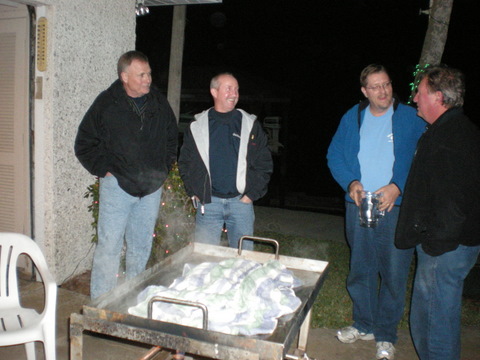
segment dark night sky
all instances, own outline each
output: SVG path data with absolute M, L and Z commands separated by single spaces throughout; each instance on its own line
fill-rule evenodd
M 184 55 L 184 70 L 190 67 L 204 69 L 207 81 L 202 85 L 208 93 L 208 81 L 215 71 L 231 71 L 241 79 L 243 75 L 254 80 L 247 90 L 240 81 L 240 94 L 257 90 L 266 84 L 278 94 L 287 94 L 291 99 L 288 117 L 288 133 L 282 139 L 286 147 L 288 189 L 292 191 L 324 196 L 341 194 L 340 189 L 332 179 L 327 167 L 325 158 L 328 145 L 341 117 L 346 110 L 362 99 L 358 79 L 361 69 L 371 63 L 383 63 L 390 71 L 395 91 L 402 100 L 407 100 L 413 71 L 419 59 L 428 22 L 427 15 L 419 15 L 420 8 L 427 9 L 429 0 L 307 0 L 302 2 L 282 0 L 225 0 L 220 5 L 190 5 L 187 9 Z M 455 0 L 443 62 L 464 71 L 467 79 L 466 112 L 479 124 L 480 110 L 474 103 L 480 96 L 480 68 L 476 54 L 480 43 L 480 23 L 477 18 L 476 0 Z M 165 89 L 168 70 L 171 31 L 172 7 L 150 7 L 150 15 L 137 18 L 137 48 L 149 56 L 154 74 L 154 81 Z M 238 105 L 248 111 L 248 103 Z

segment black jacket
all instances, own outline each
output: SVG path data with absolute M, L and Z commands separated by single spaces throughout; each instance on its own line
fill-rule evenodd
M 241 142 L 237 170 L 237 188 L 239 193 L 248 196 L 253 202 L 265 195 L 273 168 L 271 153 L 267 145 L 268 139 L 260 124 L 255 117 L 239 109 L 242 114 Z M 211 186 L 209 170 L 209 142 L 208 109 L 200 114 L 196 115 L 195 120 L 190 124 L 185 133 L 179 159 L 179 170 L 187 193 L 190 197 L 195 195 L 199 198 L 201 203 L 211 203 Z
M 79 127 L 75 143 L 75 154 L 81 163 L 91 174 L 102 177 L 108 172 L 112 173 L 117 179 L 120 187 L 130 195 L 141 197 L 152 193 L 161 187 L 167 176 L 171 166 L 176 159 L 177 153 L 178 129 L 174 114 L 165 97 L 153 85 L 147 97 L 146 109 L 142 118 L 135 112 L 127 99 L 127 95 L 119 79 L 98 96 L 85 115 Z
M 463 113 L 462 108 L 455 108 L 447 111 L 431 125 L 419 140 L 415 157 L 406 183 L 403 201 L 397 225 L 395 244 L 400 248 L 409 248 L 421 244 L 424 251 L 431 256 L 437 256 L 456 249 L 459 245 L 472 246 L 480 244 L 480 131 Z

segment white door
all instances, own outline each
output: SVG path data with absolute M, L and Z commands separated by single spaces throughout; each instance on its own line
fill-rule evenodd
M 9 231 L 22 233 L 31 236 L 30 165 L 29 104 L 29 21 L 26 6 L 20 6 L 17 11 L 5 6 L 0 6 L 0 231 Z

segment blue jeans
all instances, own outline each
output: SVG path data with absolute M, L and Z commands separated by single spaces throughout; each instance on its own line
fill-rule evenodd
M 347 281 L 347 288 L 353 303 L 353 326 L 362 332 L 373 333 L 377 342 L 384 341 L 395 343 L 397 339 L 397 326 L 402 317 L 404 311 L 406 292 L 406 286 L 410 266 L 413 256 L 414 249 L 402 250 L 396 248 L 394 244 L 394 235 L 400 207 L 395 207 L 389 212 L 385 212 L 385 216 L 379 219 L 378 225 L 374 228 L 361 227 L 359 221 L 359 210 L 355 204 L 346 202 L 346 236 L 351 250 L 350 265 L 350 270 Z
M 242 236 L 249 236 L 253 235 L 253 231 L 255 215 L 254 214 L 253 203 L 244 203 L 240 201 L 241 196 L 230 198 L 220 198 L 212 196 L 212 202 L 205 205 L 204 214 L 201 213 L 200 209 L 197 210 L 196 218 L 195 241 L 215 245 L 220 245 L 221 239 L 221 235 L 224 223 L 226 227 L 229 246 L 237 249 L 239 241 Z M 253 250 L 253 241 L 248 240 L 243 242 L 242 248 L 246 250 Z
M 126 244 L 126 279 L 132 278 L 144 271 L 151 251 L 154 229 L 159 210 L 162 188 L 153 193 L 142 198 L 131 196 L 119 187 L 117 180 L 114 176 L 108 176 L 100 179 L 100 189 L 98 227 L 98 242 L 94 253 L 91 280 L 91 298 L 94 299 L 114 288 L 117 284 L 117 280 L 122 248 L 125 240 Z
M 453 360 L 460 359 L 460 334 L 461 304 L 464 280 L 475 263 L 480 251 L 480 246 L 469 247 L 460 245 L 456 250 L 445 253 L 439 256 L 431 256 L 425 253 L 420 245 L 416 246 L 417 254 L 417 266 L 412 299 L 410 319 L 411 333 L 416 350 L 421 360 Z

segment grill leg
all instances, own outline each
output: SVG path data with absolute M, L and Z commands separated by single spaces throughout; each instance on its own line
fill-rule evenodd
M 298 344 L 298 349 L 304 352 L 306 351 L 307 344 L 310 325 L 311 317 L 311 309 L 306 316 L 303 323 L 302 324 L 299 331 Z
M 70 317 L 70 360 L 82 360 L 83 356 L 83 320 L 82 322 L 83 317 L 82 315 L 73 313 Z

